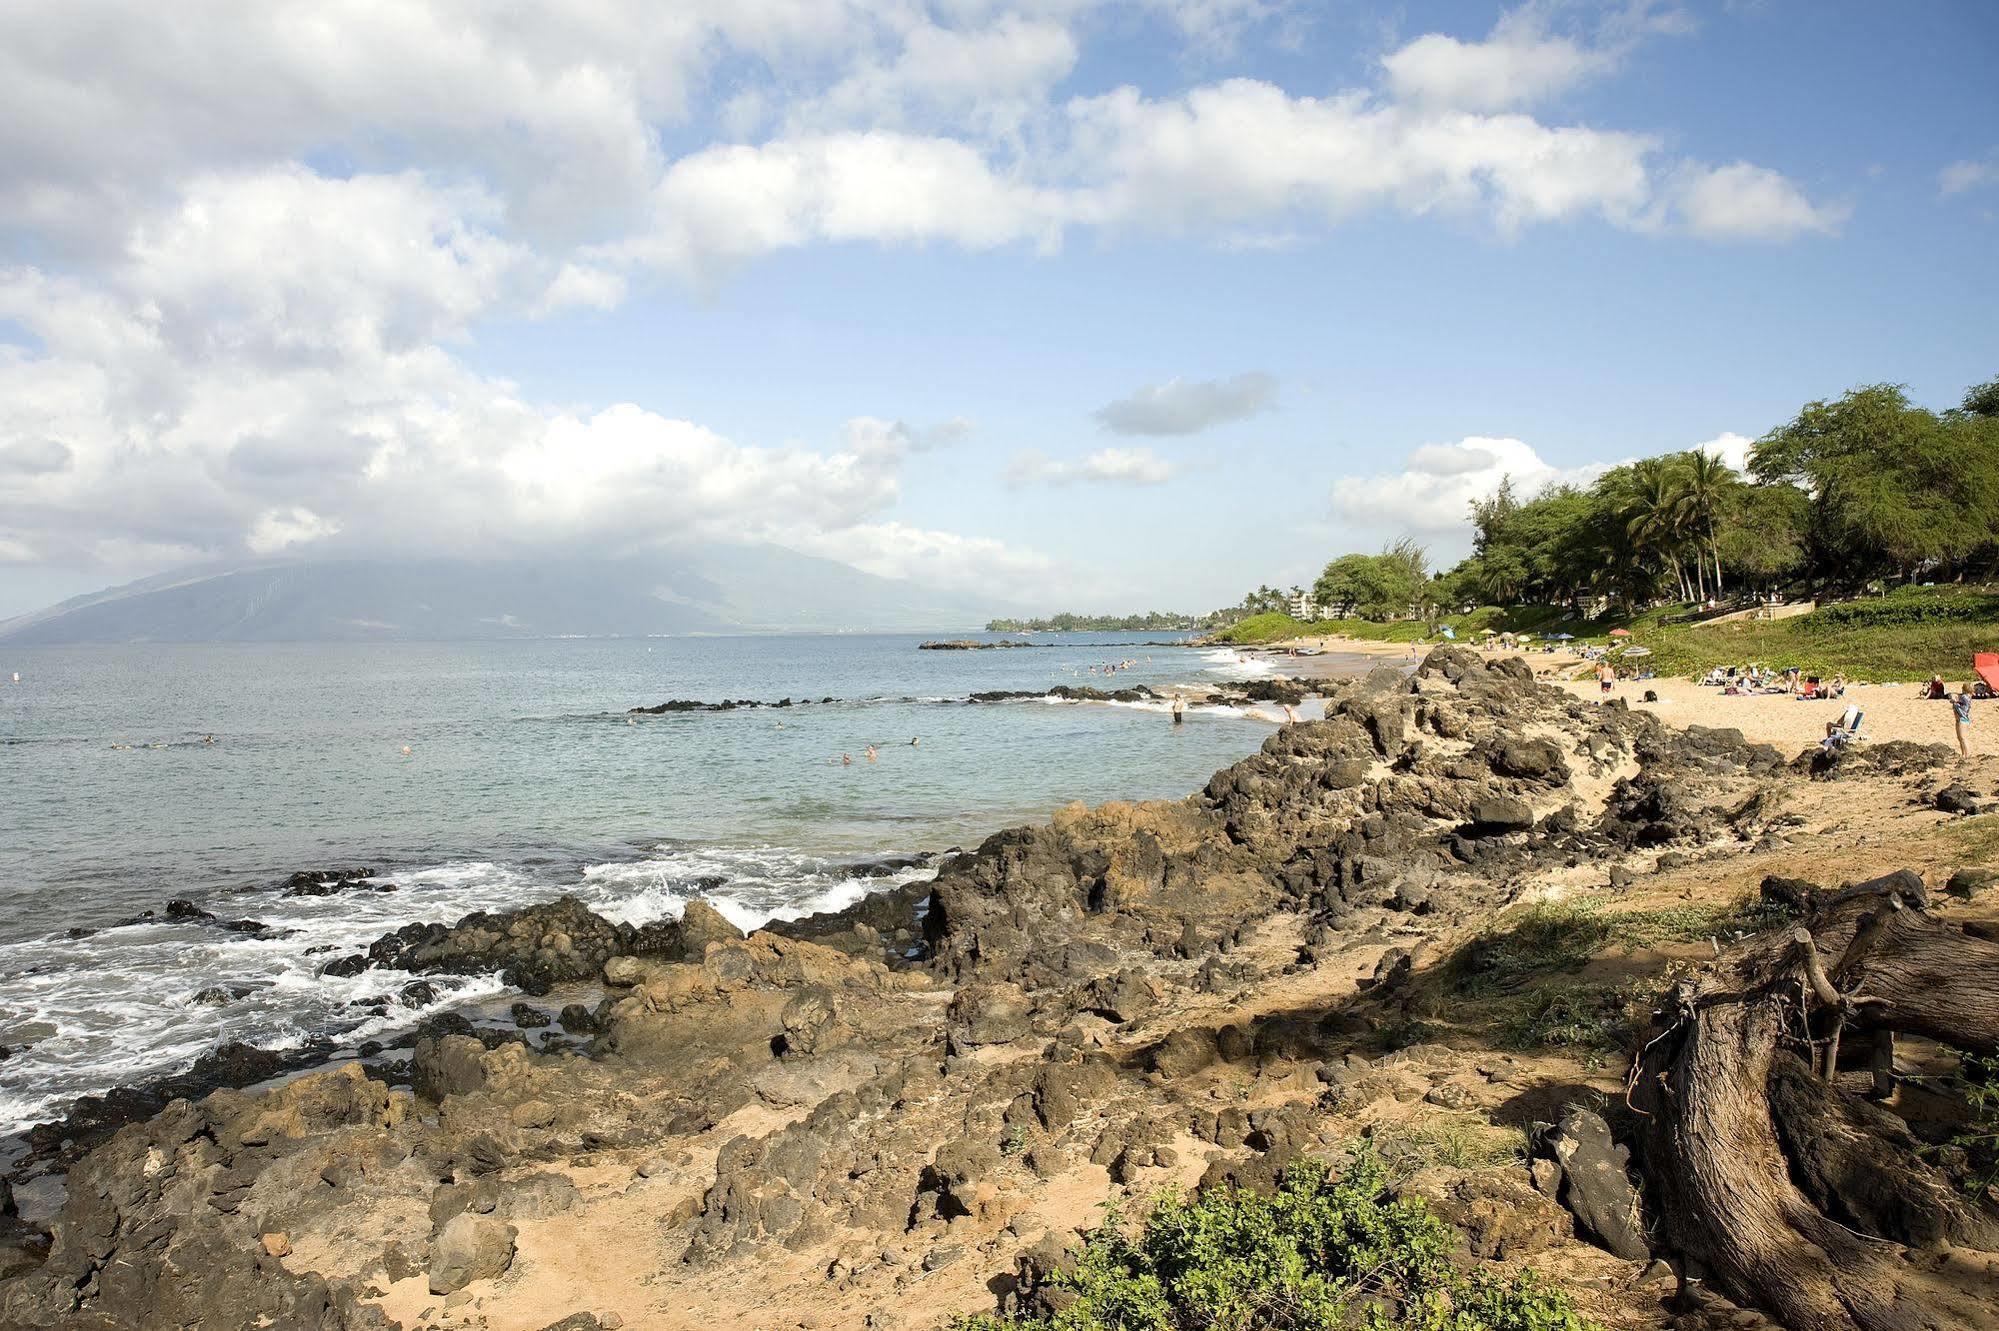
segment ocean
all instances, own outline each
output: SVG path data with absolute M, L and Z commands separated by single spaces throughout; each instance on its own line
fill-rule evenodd
M 1270 668 L 1225 650 L 1150 645 L 1159 635 L 1077 634 L 1028 650 L 920 652 L 916 635 L 786 636 L 371 645 L 213 645 L 8 649 L 0 671 L 0 1046 L 0 1132 L 48 1118 L 75 1096 L 178 1071 L 224 1040 L 278 1050 L 325 1038 L 347 1047 L 412 1023 L 421 1013 L 366 1008 L 412 977 L 391 971 L 323 977 L 318 968 L 398 926 L 575 894 L 612 919 L 636 923 L 676 915 L 689 897 L 708 896 L 742 926 L 845 906 L 865 892 L 930 870 L 872 878 L 855 870 L 869 859 L 965 846 L 1072 801 L 1183 796 L 1263 742 L 1268 718 L 1197 708 L 1176 728 L 1159 704 L 967 703 L 973 692 L 1247 679 Z M 288 896 L 283 883 L 296 870 L 369 866 L 396 891 Z M 673 699 L 784 699 L 835 702 L 632 717 L 626 709 Z M 174 899 L 269 927 L 260 936 L 162 916 Z M 448 1002 L 472 1002 L 500 991 L 495 978 L 438 978 Z M 1089 668 L 1124 658 L 1137 663 L 1107 681 Z M 216 985 L 239 995 L 219 1006 L 194 997 Z

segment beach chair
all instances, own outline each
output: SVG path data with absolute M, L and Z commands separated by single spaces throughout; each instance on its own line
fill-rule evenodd
M 1829 734 L 1820 744 L 1829 753 L 1846 745 L 1862 740 L 1861 728 L 1865 713 L 1858 706 L 1849 704 L 1842 715 L 1838 729 Z
M 1979 678 L 1979 696 L 1990 698 L 1999 695 L 1999 653 L 1975 653 L 1974 658 L 1974 671 Z

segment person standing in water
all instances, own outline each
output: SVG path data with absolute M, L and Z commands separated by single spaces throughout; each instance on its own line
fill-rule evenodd
M 1185 702 L 1183 697 L 1176 694 L 1172 701 L 1170 710 L 1173 724 L 1177 726 L 1184 723 Z

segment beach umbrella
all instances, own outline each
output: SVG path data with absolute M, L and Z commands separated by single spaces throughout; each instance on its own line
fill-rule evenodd
M 1498 631 L 1491 629 L 1489 627 L 1481 631 L 1482 636 L 1498 636 Z
M 1608 637 L 1631 637 L 1630 630 L 1620 628 L 1609 631 Z
M 1652 649 L 1639 646 L 1631 646 L 1624 653 L 1625 658 L 1649 657 L 1652 653 Z
M 1562 632 L 1549 635 L 1552 640 L 1561 641 L 1570 641 L 1574 639 L 1575 635 L 1566 632 Z

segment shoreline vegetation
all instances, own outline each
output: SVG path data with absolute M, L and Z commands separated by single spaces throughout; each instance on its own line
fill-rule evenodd
M 1514 634 L 1535 650 L 1554 647 L 1560 655 L 1584 647 L 1615 648 L 1610 632 L 1622 628 L 1651 653 L 1646 666 L 1663 677 L 1689 677 L 1712 669 L 1755 664 L 1780 671 L 1794 667 L 1808 675 L 1886 682 L 1927 680 L 1936 673 L 1953 682 L 1970 678 L 1973 654 L 1999 650 L 1999 586 L 1915 586 L 1770 619 L 1756 619 L 1754 607 L 1698 622 L 1670 622 L 1699 612 L 1697 605 L 1665 605 L 1629 617 L 1611 613 L 1595 619 L 1577 618 L 1561 606 L 1484 606 L 1468 613 L 1431 618 L 1376 621 L 1355 618 L 1302 621 L 1282 612 L 1260 614 L 1208 636 L 1217 645 L 1285 647 L 1300 644 L 1350 644 L 1359 651 L 1391 644 L 1427 648 L 1449 640 L 1479 647 L 1487 632 Z M 1573 634 L 1573 641 L 1556 643 L 1550 635 Z
M 1939 413 L 1912 403 L 1901 386 L 1875 383 L 1807 406 L 1754 444 L 1741 475 L 1717 455 L 1693 450 L 1611 467 L 1589 485 L 1556 484 L 1525 498 L 1504 478 L 1495 494 L 1468 506 L 1472 553 L 1449 570 L 1431 572 L 1426 548 L 1404 538 L 1375 555 L 1348 553 L 1328 562 L 1311 589 L 1259 587 L 1233 609 L 1213 613 L 1211 642 L 1232 645 L 1290 645 L 1314 639 L 1421 644 L 1510 636 L 1506 649 L 1641 651 L 1645 670 L 1668 677 L 1750 665 L 1866 680 L 1971 679 L 1974 654 L 1999 650 L 1999 521 L 1999 383 L 1999 378 L 1967 389 L 1960 404 Z
M 512 989 L 487 1012 L 437 1012 L 391 1047 L 287 1080 L 139 1107 L 115 1133 L 56 1124 L 37 1138 L 64 1172 L 57 1204 L 0 1207 L 0 1324 L 106 1329 L 172 1325 L 517 1331 L 863 1325 L 890 1331 L 1289 1325 L 1508 1331 L 1976 1325 L 1999 1294 L 1999 1106 L 1999 761 L 1899 739 L 1800 753 L 1537 682 L 1529 662 L 1451 646 L 1357 679 L 1320 681 L 1326 719 L 1290 725 L 1185 800 L 1075 807 L 994 836 L 844 910 L 742 933 L 700 900 L 675 921 L 617 926 L 570 898 L 398 929 L 340 964 L 352 975 L 497 974 Z M 1815 998 L 1812 976 L 1852 977 L 1868 1003 Z

